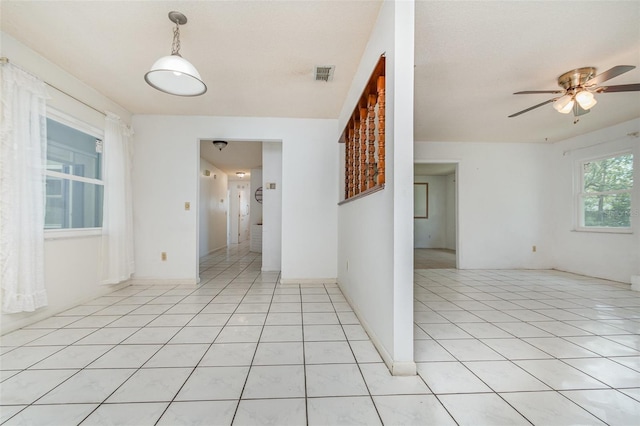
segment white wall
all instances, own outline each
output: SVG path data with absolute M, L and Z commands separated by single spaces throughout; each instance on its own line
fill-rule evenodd
M 445 177 L 446 191 L 446 197 L 445 201 L 446 209 L 445 234 L 445 248 L 452 250 L 456 250 L 457 240 L 456 225 L 457 215 L 456 192 L 457 189 L 456 184 L 456 176 L 455 173 Z
M 199 257 L 205 256 L 218 249 L 226 247 L 227 243 L 227 213 L 228 209 L 227 190 L 227 186 L 228 178 L 226 174 L 203 158 L 200 158 L 199 207 Z M 209 176 L 204 175 L 205 170 L 210 172 Z
M 551 241 L 553 214 L 549 192 L 555 184 L 551 175 L 549 158 L 550 146 L 541 144 L 495 143 L 415 142 L 415 162 L 445 162 L 458 163 L 457 181 L 458 189 L 457 199 L 459 243 L 458 252 L 458 268 L 465 269 L 551 268 L 554 250 Z M 532 245 L 537 245 L 537 252 L 532 251 Z
M 458 162 L 458 207 L 460 239 L 458 267 L 462 269 L 551 268 L 628 283 L 640 279 L 640 208 L 640 185 L 636 185 L 632 199 L 632 233 L 615 233 L 581 232 L 575 230 L 577 215 L 574 190 L 577 163 L 583 160 L 627 150 L 634 152 L 635 182 L 640 181 L 640 145 L 637 137 L 627 136 L 640 129 L 640 119 L 630 121 L 553 144 L 419 142 L 415 143 L 415 162 Z M 531 251 L 534 244 L 537 252 Z
M 288 202 L 286 208 L 283 204 L 283 144 L 278 142 L 263 142 L 262 152 L 263 164 L 263 174 L 262 178 L 263 192 L 263 223 L 262 230 L 263 234 L 262 261 L 262 271 L 284 271 L 282 256 L 283 248 L 283 230 L 289 227 L 289 222 L 283 222 L 284 210 L 297 209 Z M 297 279 L 304 276 L 297 272 L 291 272 L 290 268 L 287 276 L 282 273 L 282 279 L 286 280 L 290 277 Z M 267 189 L 268 184 L 275 184 L 275 189 Z M 304 244 L 303 240 L 299 240 L 293 244 Z M 304 221 L 305 217 L 298 217 L 297 221 Z M 305 263 L 314 263 L 308 258 Z M 294 251 L 295 246 L 291 246 Z M 288 253 L 288 258 L 292 255 Z
M 634 275 L 640 281 L 640 139 L 627 134 L 640 131 L 640 118 L 631 121 L 567 140 L 554 144 L 549 154 L 551 158 L 553 169 L 553 221 L 550 225 L 553 230 L 553 245 L 555 246 L 554 267 L 561 270 L 628 283 Z M 586 232 L 575 231 L 577 217 L 573 187 L 577 163 L 583 160 L 630 150 L 634 153 L 634 192 L 632 196 L 632 214 L 631 221 L 632 233 L 625 234 Z
M 344 294 L 348 298 L 393 374 L 416 374 L 413 359 L 413 158 L 413 87 L 414 1 L 398 2 L 385 1 L 382 7 L 340 116 L 335 141 L 344 128 L 380 55 L 386 54 L 386 185 L 384 190 L 339 206 L 338 280 Z M 344 147 L 335 148 L 342 160 Z
M 121 286 L 99 286 L 99 271 L 101 259 L 101 236 L 80 237 L 61 239 L 51 239 L 45 236 L 45 285 L 48 295 L 49 305 L 32 313 L 2 314 L 0 319 L 2 333 L 22 327 L 68 309 L 79 303 L 98 297 Z M 67 92 L 100 110 L 115 112 L 128 124 L 131 118 L 130 113 L 93 89 L 6 34 L 0 31 L 0 56 L 8 57 L 10 61 L 43 80 Z M 104 116 L 73 99 L 49 87 L 47 106 L 58 110 L 94 127 L 104 130 Z
M 336 276 L 337 217 L 336 209 L 337 166 L 335 160 L 336 120 L 182 116 L 136 115 L 133 119 L 136 136 L 133 173 L 134 211 L 137 269 L 135 278 L 168 279 L 195 283 L 197 275 L 197 209 L 184 211 L 184 201 L 196 203 L 198 198 L 197 186 L 199 169 L 199 139 L 216 138 L 230 140 L 281 141 L 281 168 L 275 163 L 272 168 L 280 170 L 282 182 L 278 186 L 282 199 L 281 230 L 282 248 L 282 279 L 312 279 Z M 265 202 L 264 209 L 264 239 L 268 241 L 269 227 L 279 227 L 280 220 L 267 218 Z M 269 179 L 269 151 L 263 146 L 263 179 Z M 159 255 L 163 250 L 168 253 L 168 261 L 162 262 Z
M 447 223 L 451 221 L 448 217 L 450 213 L 447 201 L 449 197 L 447 191 L 449 188 L 447 184 L 448 176 L 415 176 L 415 183 L 428 183 L 428 218 L 414 218 L 414 248 L 447 248 Z

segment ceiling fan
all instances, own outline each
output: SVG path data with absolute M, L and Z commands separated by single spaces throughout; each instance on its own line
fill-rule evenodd
M 572 112 L 576 117 L 587 113 L 597 102 L 593 93 L 607 93 L 640 91 L 640 83 L 606 86 L 598 86 L 602 83 L 634 69 L 636 66 L 618 65 L 596 76 L 596 67 L 585 67 L 572 70 L 560 75 L 557 80 L 561 90 L 521 91 L 513 94 L 558 94 L 558 96 L 508 116 L 510 118 L 515 117 L 542 106 L 554 102 L 553 106 L 558 112 L 566 114 Z

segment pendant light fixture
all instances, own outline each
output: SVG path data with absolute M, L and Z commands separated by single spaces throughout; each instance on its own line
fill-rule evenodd
M 200 75 L 194 66 L 180 55 L 180 35 L 179 26 L 187 24 L 187 19 L 185 15 L 179 12 L 173 11 L 168 14 L 170 20 L 176 24 L 173 34 L 173 38 L 171 55 L 162 57 L 153 64 L 150 71 L 145 74 L 145 79 L 147 83 L 156 89 L 169 94 L 180 96 L 198 96 L 203 94 L 208 90 Z

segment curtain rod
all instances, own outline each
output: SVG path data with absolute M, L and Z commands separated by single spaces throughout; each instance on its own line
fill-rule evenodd
M 100 110 L 70 94 L 52 84 L 48 82 L 43 80 L 44 83 L 48 86 L 69 97 L 84 105 L 93 110 L 103 115 L 103 116 L 107 116 L 107 115 L 104 111 Z M 10 63 L 9 58 L 5 57 L 0 57 L 0 63 Z

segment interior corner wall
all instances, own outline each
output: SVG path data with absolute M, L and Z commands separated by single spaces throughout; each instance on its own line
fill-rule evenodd
M 227 187 L 228 178 L 226 174 L 216 167 L 204 159 L 200 157 L 199 192 L 199 257 L 203 257 L 218 249 L 226 247 L 227 243 L 227 216 L 228 212 Z M 205 170 L 210 172 L 210 176 L 205 176 Z
M 48 306 L 29 313 L 2 314 L 0 318 L 0 333 L 3 334 L 64 311 L 74 306 L 105 294 L 123 285 L 100 285 L 99 270 L 101 263 L 101 236 L 95 236 L 54 239 L 45 236 L 44 251 L 44 264 L 45 286 L 48 296 Z M 3 32 L 0 32 L 0 56 L 8 57 L 10 61 L 43 80 L 70 93 L 74 96 L 103 111 L 110 111 L 119 115 L 128 124 L 132 118 L 130 113 L 78 79 Z M 55 109 L 99 129 L 104 129 L 104 116 L 66 95 L 54 90 L 48 90 L 47 107 Z
M 415 364 L 413 360 L 413 181 L 413 89 L 414 1 L 395 2 L 386 0 L 382 5 L 376 22 L 338 121 L 336 140 L 346 124 L 380 55 L 386 55 L 386 182 L 384 190 L 341 205 L 338 211 L 338 283 L 393 374 L 415 374 Z M 335 158 L 344 158 L 341 147 L 335 144 Z
M 197 203 L 198 198 L 199 160 L 198 142 L 203 138 L 218 138 L 228 140 L 278 141 L 282 151 L 280 171 L 281 175 L 281 217 L 270 221 L 265 215 L 263 240 L 271 227 L 281 223 L 282 256 L 281 269 L 282 277 L 309 279 L 336 277 L 337 217 L 337 165 L 335 160 L 336 120 L 184 116 L 137 115 L 132 118 L 136 134 L 135 139 L 133 172 L 134 216 L 137 270 L 135 278 L 196 282 L 198 257 L 196 208 L 185 211 L 184 202 Z M 268 178 L 268 164 L 263 146 L 263 167 L 264 179 Z M 167 252 L 167 260 L 162 262 L 160 256 L 161 251 Z
M 458 269 L 543 269 L 552 267 L 552 261 L 555 251 L 551 239 L 553 231 L 554 215 L 550 193 L 554 187 L 553 177 L 549 172 L 551 165 L 549 158 L 550 145 L 538 144 L 466 142 L 415 142 L 415 163 L 446 162 L 458 163 L 457 177 L 458 223 Z M 535 244 L 536 252 L 531 251 Z
M 629 284 L 634 276 L 640 278 L 640 141 L 637 136 L 628 136 L 640 131 L 640 118 L 556 143 L 551 151 L 554 181 L 553 190 L 554 215 L 553 228 L 553 244 L 556 248 L 553 267 L 560 270 L 622 282 Z M 574 188 L 578 166 L 581 161 L 631 151 L 634 156 L 634 187 L 632 195 L 631 233 L 611 233 L 575 231 L 578 216 Z

